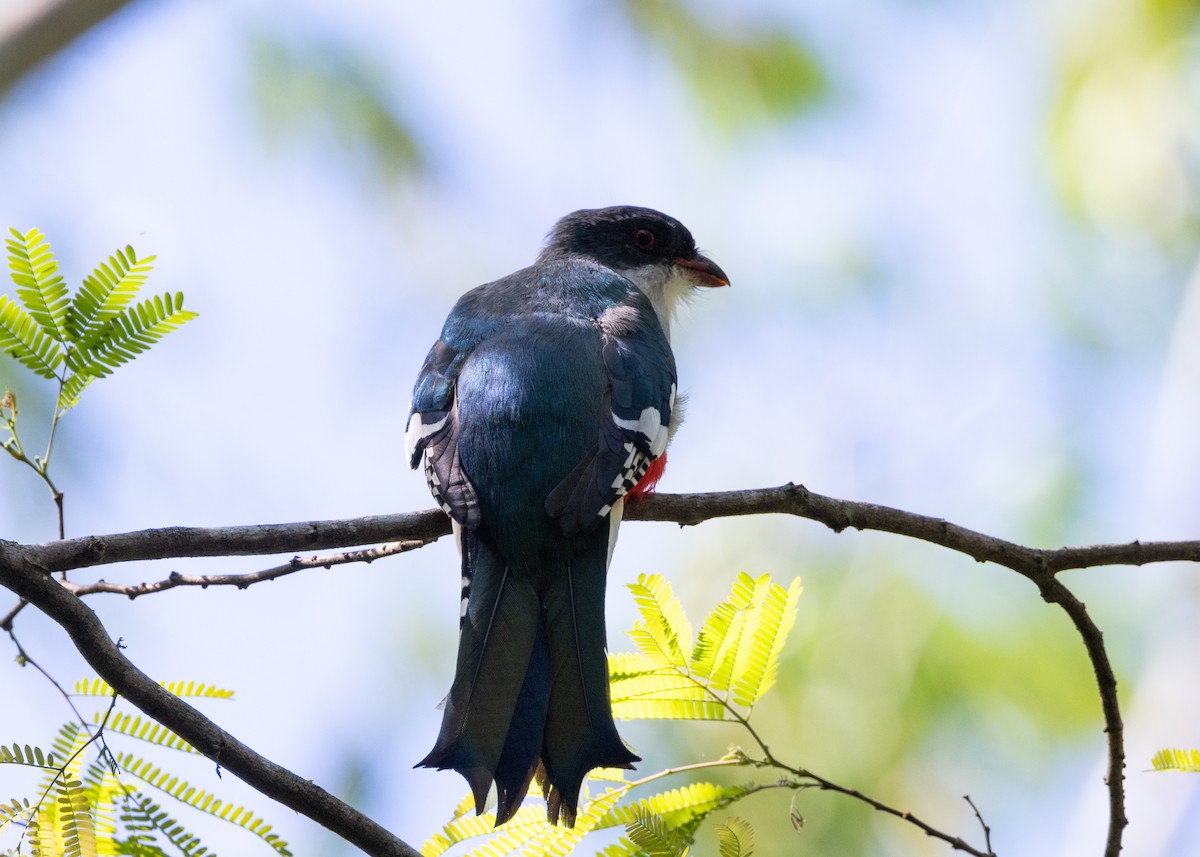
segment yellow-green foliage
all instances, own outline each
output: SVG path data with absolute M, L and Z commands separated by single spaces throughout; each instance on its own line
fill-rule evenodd
M 170 682 L 160 681 L 159 685 L 175 696 L 183 698 L 233 699 L 234 691 L 199 682 L 183 680 Z M 77 681 L 73 693 L 78 696 L 111 698 L 114 690 L 105 682 L 99 678 Z
M 70 295 L 46 237 L 36 228 L 23 233 L 12 228 L 7 243 L 9 269 L 19 302 L 0 294 L 0 349 L 43 378 L 59 381 L 58 410 L 63 412 L 76 404 L 82 391 L 94 380 L 108 375 L 118 366 L 130 360 L 197 315 L 182 308 L 183 293 L 167 293 L 132 303 L 152 268 L 153 256 L 139 259 L 131 246 L 115 251 L 106 262 L 101 262 L 74 295 Z
M 750 709 L 775 682 L 781 648 L 793 625 L 801 586 L 798 578 L 787 589 L 772 582 L 767 574 L 756 579 L 743 572 L 737 576 L 730 597 L 721 603 L 706 618 L 693 646 L 690 627 L 669 584 L 659 575 L 642 575 L 630 587 L 643 618 L 630 633 L 641 653 L 609 655 L 614 717 L 625 719 L 736 719 L 729 702 Z
M 1157 752 L 1152 759 L 1152 763 L 1154 771 L 1179 771 L 1191 773 L 1200 773 L 1200 749 L 1190 749 L 1166 748 Z
M 0 835 L 11 826 L 24 826 L 19 842 L 26 844 L 32 857 L 103 857 L 124 854 L 152 857 L 169 854 L 202 857 L 209 852 L 200 839 L 140 790 L 137 780 L 194 809 L 243 828 L 283 857 L 291 854 L 286 843 L 271 831 L 271 827 L 248 811 L 195 788 L 176 775 L 128 753 L 114 754 L 108 743 L 114 737 L 134 738 L 168 750 L 195 755 L 195 750 L 164 726 L 116 709 L 116 700 L 108 686 L 96 678 L 76 683 L 75 696 L 109 699 L 106 710 L 96 713 L 91 726 L 72 721 L 62 726 L 49 751 L 29 745 L 0 746 L 0 763 L 41 769 L 45 775 L 39 791 L 33 796 L 0 800 Z M 220 699 L 232 697 L 232 692 L 193 682 L 161 683 L 174 694 Z
M 642 618 L 630 632 L 639 652 L 609 654 L 609 669 L 614 716 L 629 719 L 731 720 L 747 726 L 753 706 L 774 683 L 780 652 L 793 625 L 801 587 L 797 578 L 786 588 L 772 583 L 768 574 L 757 578 L 739 573 L 729 596 L 708 615 L 694 641 L 692 626 L 669 585 L 661 575 L 642 575 L 630 588 Z M 519 853 L 524 857 L 566 854 L 587 832 L 624 828 L 626 837 L 598 852 L 605 857 L 647 855 L 686 856 L 701 823 L 712 813 L 768 786 L 692 783 L 635 799 L 632 792 L 682 772 L 667 770 L 629 782 L 620 770 L 598 769 L 590 774 L 590 783 L 607 785 L 593 798 L 586 792 L 573 830 L 547 824 L 543 807 L 527 804 L 497 832 L 493 812 L 472 816 L 473 799 L 468 794 L 458 805 L 451 820 L 421 847 L 423 857 L 437 857 L 459 843 L 478 840 L 471 857 L 499 857 Z M 722 856 L 749 857 L 753 839 L 749 825 L 733 818 L 719 833 Z M 748 763 L 742 753 L 688 768 L 692 769 Z
M 726 823 L 713 825 L 719 841 L 719 851 L 720 857 L 752 857 L 754 841 L 753 829 L 747 821 L 732 815 Z

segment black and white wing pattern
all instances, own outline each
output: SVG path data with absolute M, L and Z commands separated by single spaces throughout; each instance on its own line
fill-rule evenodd
M 459 430 L 456 397 L 456 377 L 469 348 L 457 348 L 447 342 L 445 331 L 429 352 L 414 389 L 413 403 L 406 431 L 406 443 L 411 468 L 416 468 L 423 453 L 425 460 L 425 473 L 430 489 L 442 508 L 461 526 L 477 529 L 480 522 L 479 506 L 475 491 L 462 468 L 458 447 Z

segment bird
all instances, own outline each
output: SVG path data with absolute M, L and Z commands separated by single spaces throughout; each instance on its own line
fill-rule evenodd
M 618 206 L 575 211 L 556 222 L 534 264 L 467 292 L 454 305 L 415 382 L 405 441 L 412 469 L 422 462 L 430 491 L 450 519 L 461 556 L 462 598 L 456 670 L 434 749 L 414 767 L 456 770 L 468 781 L 479 816 L 495 786 L 496 828 L 513 818 L 535 778 L 543 791 L 548 823 L 574 827 L 582 780 L 597 767 L 632 768 L 640 759 L 618 736 L 609 697 L 604 609 L 607 572 L 626 499 L 646 491 L 661 473 L 668 441 L 681 416 L 670 330 L 677 306 L 697 289 L 729 285 L 719 265 L 698 251 L 692 235 L 681 222 L 649 207 Z

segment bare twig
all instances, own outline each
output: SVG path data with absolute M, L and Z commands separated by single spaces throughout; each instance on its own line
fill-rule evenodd
M 972 846 L 960 837 L 953 837 L 939 830 L 910 812 L 893 807 L 855 789 L 845 787 L 825 779 L 805 769 L 790 768 L 780 764 L 798 776 L 812 781 L 822 790 L 835 792 L 863 802 L 880 812 L 892 815 L 915 826 L 928 836 L 947 843 L 952 849 L 965 852 L 976 857 L 996 857 L 988 839 L 985 850 L 981 851 Z
M 58 681 L 33 658 L 28 653 L 21 644 L 12 628 L 8 626 L 6 630 L 18 653 L 18 658 L 21 664 L 31 666 L 39 672 L 58 692 L 64 699 L 84 729 L 89 731 L 90 727 L 71 697 Z
M 10 632 L 13 626 L 13 622 L 18 614 L 27 606 L 27 602 L 23 599 L 19 599 L 17 603 L 2 617 L 0 617 L 0 630 Z
M 259 571 L 241 574 L 187 575 L 173 571 L 163 580 L 133 584 L 121 584 L 100 580 L 88 584 L 62 583 L 68 590 L 78 596 L 100 593 L 111 593 L 124 595 L 131 599 L 179 587 L 194 586 L 205 588 L 212 586 L 233 586 L 243 590 L 256 583 L 276 579 L 305 569 L 328 568 L 337 565 L 362 562 L 369 563 L 375 560 L 423 547 L 428 542 L 417 540 L 389 543 L 379 547 L 303 558 L 298 556 L 283 564 Z
M 985 844 L 990 854 L 992 851 L 990 836 L 991 829 L 984 820 L 980 811 L 970 796 L 965 794 L 963 797 L 974 813 L 982 829 L 985 840 Z

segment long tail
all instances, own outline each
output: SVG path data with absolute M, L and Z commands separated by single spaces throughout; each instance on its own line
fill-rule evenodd
M 470 531 L 463 531 L 463 575 L 471 577 L 471 589 L 461 631 L 456 674 L 435 748 L 417 766 L 457 770 L 469 781 L 478 813 L 482 813 L 492 782 L 497 786 L 497 826 L 510 819 L 519 807 L 536 772 L 547 800 L 549 821 L 573 826 L 583 777 L 595 767 L 628 767 L 639 760 L 620 740 L 611 716 L 605 648 L 604 605 L 607 539 L 599 536 L 565 565 L 544 569 L 532 576 L 513 572 L 496 552 Z

